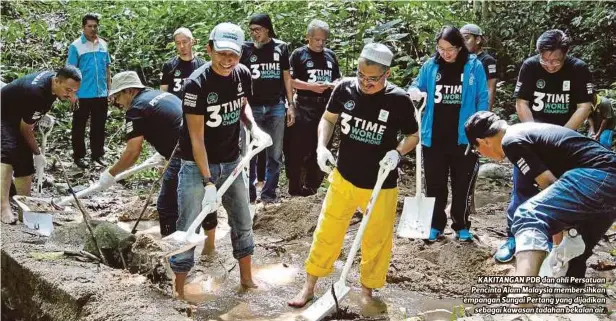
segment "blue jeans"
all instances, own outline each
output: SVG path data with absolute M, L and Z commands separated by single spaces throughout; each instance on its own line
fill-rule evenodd
M 284 131 L 286 123 L 286 110 L 284 102 L 273 105 L 261 105 L 251 106 L 254 119 L 259 127 L 272 137 L 273 145 L 265 149 L 266 157 L 266 182 L 261 192 L 261 200 L 275 200 L 277 196 L 276 190 L 278 186 L 279 178 L 282 162 L 282 154 Z M 256 200 L 256 194 L 255 181 L 257 177 L 256 168 L 257 156 L 250 161 L 250 175 L 249 180 L 250 200 Z
M 233 255 L 237 260 L 254 253 L 254 243 L 252 229 L 252 221 L 243 178 L 239 175 L 222 197 L 222 204 L 228 214 L 228 220 L 233 250 Z M 199 214 L 201 210 L 201 203 L 204 196 L 204 190 L 201 173 L 195 162 L 182 160 L 182 165 L 179 173 L 178 192 L 179 216 L 177 223 L 177 230 L 186 231 L 190 225 Z M 170 264 L 173 271 L 177 273 L 188 272 L 194 265 L 194 248 L 171 257 Z M 236 167 L 240 160 L 234 162 L 218 164 L 209 164 L 209 169 L 218 189 Z M 215 218 L 215 212 L 207 216 Z
M 611 149 L 612 142 L 613 138 L 614 130 L 608 129 L 606 129 L 602 131 L 599 139 L 600 144 L 604 146 L 609 149 Z
M 516 252 L 531 250 L 537 250 L 548 251 L 548 243 L 553 235 L 566 229 L 575 228 L 583 238 L 586 248 L 584 254 L 571 260 L 569 264 L 568 276 L 584 277 L 586 266 L 586 261 L 591 254 L 594 247 L 612 224 L 616 218 L 616 170 L 611 171 L 587 168 L 577 168 L 566 172 L 554 183 L 524 203 L 520 205 L 514 215 L 511 230 L 516 239 Z
M 178 179 L 178 175 L 181 165 L 181 159 L 175 155 L 170 161 L 169 165 L 163 175 L 160 192 L 157 201 L 157 210 L 159 214 L 159 220 L 161 235 L 164 237 L 176 231 L 176 222 L 178 219 L 178 198 L 177 193 Z
M 511 198 L 509 205 L 507 209 L 507 233 L 509 237 L 513 236 L 511 229 L 514 215 L 519 206 L 538 193 L 539 193 L 539 189 L 533 184 L 535 184 L 534 180 L 528 178 L 521 173 L 518 168 L 514 166 L 513 171 L 513 186 Z

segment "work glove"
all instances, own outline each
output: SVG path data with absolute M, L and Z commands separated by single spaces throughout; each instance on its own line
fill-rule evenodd
M 321 170 L 326 173 L 331 173 L 332 169 L 327 163 L 328 161 L 333 165 L 335 166 L 336 162 L 334 157 L 330 151 L 324 146 L 319 146 L 317 149 L 317 162 Z
M 45 156 L 41 154 L 37 154 L 39 155 L 34 155 L 33 160 L 36 172 L 38 173 L 42 173 L 47 163 Z
M 408 89 L 408 93 L 411 99 L 415 101 L 420 101 L 423 96 L 420 90 L 416 87 L 411 87 Z
M 215 184 L 211 183 L 209 183 L 204 186 L 204 196 L 202 202 L 202 209 L 208 207 L 212 210 L 209 212 L 213 212 L 217 210 L 217 190 Z
M 258 127 L 256 125 L 251 129 L 250 133 L 254 140 L 256 140 L 258 146 L 263 146 L 268 147 L 273 145 L 273 142 L 271 136 L 266 133 Z
M 379 163 L 379 165 L 389 171 L 396 169 L 400 159 L 400 154 L 397 150 L 393 149 L 395 150 L 388 151 L 383 158 Z
M 103 172 L 100 175 L 98 184 L 103 190 L 108 188 L 115 184 L 115 178 L 114 176 L 110 174 L 109 169 L 108 169 Z

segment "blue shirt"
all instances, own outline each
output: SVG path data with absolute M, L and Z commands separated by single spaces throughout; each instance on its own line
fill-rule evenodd
M 67 64 L 73 65 L 80 69 L 82 75 L 82 79 L 80 87 L 77 93 L 77 98 L 99 98 L 108 96 L 107 79 L 107 68 L 110 64 L 110 58 L 107 43 L 102 38 L 98 37 L 96 43 L 89 41 L 83 34 L 69 46 L 69 51 L 67 60 Z

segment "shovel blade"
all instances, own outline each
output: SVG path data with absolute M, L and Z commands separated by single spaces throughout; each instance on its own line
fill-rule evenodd
M 34 212 L 24 211 L 23 214 L 23 222 L 27 227 L 36 231 L 39 235 L 46 236 L 50 236 L 53 231 L 53 219 L 52 214 L 48 213 L 38 213 Z
M 204 234 L 202 229 L 199 234 L 191 233 L 184 231 L 177 231 L 165 237 L 161 241 L 162 245 L 165 252 L 165 256 L 170 257 L 177 254 L 187 251 L 195 247 L 200 243 L 204 242 L 208 237 Z
M 425 239 L 429 238 L 435 201 L 435 198 L 431 197 L 424 197 L 422 194 L 415 197 L 406 197 L 404 201 L 403 211 L 397 227 L 397 235 L 400 237 L 416 239 Z
M 333 297 L 331 287 L 326 293 L 304 311 L 302 312 L 301 317 L 306 320 L 311 321 L 317 321 L 327 316 L 335 310 L 336 306 L 336 301 Z M 347 286 L 344 281 L 339 281 L 334 284 L 334 289 L 339 306 L 341 302 L 347 295 L 350 291 L 350 287 Z

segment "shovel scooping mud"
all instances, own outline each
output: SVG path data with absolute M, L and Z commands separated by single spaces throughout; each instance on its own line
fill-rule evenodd
M 339 307 L 339 302 L 348 295 L 350 288 L 346 283 L 346 279 L 350 271 L 355 257 L 357 253 L 373 207 L 376 202 L 382 186 L 390 171 L 382 166 L 381 166 L 378 173 L 377 180 L 356 235 L 346 261 L 342 272 L 338 281 L 333 284 L 331 289 L 325 295 L 320 298 L 304 311 L 300 316 L 306 320 L 313 321 L 320 320 Z
M 161 242 L 166 257 L 170 257 L 176 254 L 184 252 L 194 247 L 201 242 L 205 241 L 206 237 L 201 228 L 197 234 L 196 230 L 200 227 L 202 222 L 208 214 L 216 211 L 219 203 L 223 195 L 250 162 L 251 159 L 264 149 L 273 144 L 271 138 L 267 141 L 263 142 L 257 147 L 258 141 L 253 140 L 248 147 L 248 151 L 238 164 L 231 174 L 226 179 L 222 185 L 217 190 L 217 204 L 202 208 L 199 214 L 191 224 L 186 231 L 177 231 L 163 238 Z
M 140 164 L 133 167 L 123 172 L 116 175 L 114 180 L 117 182 L 122 180 L 141 171 L 151 168 L 159 166 L 164 164 L 165 158 L 157 153 L 152 156 Z M 77 198 L 82 198 L 93 193 L 100 191 L 102 186 L 97 182 L 89 187 L 76 193 Z M 61 206 L 65 206 L 74 201 L 74 198 L 71 196 L 67 196 L 54 204 Z
M 421 115 L 426 104 L 427 96 L 425 92 L 422 92 L 423 100 L 419 108 L 415 107 L 415 115 L 418 125 L 419 142 L 415 148 L 416 154 L 416 193 L 415 197 L 405 197 L 402 214 L 399 221 L 397 229 L 397 234 L 399 237 L 419 239 L 425 239 L 429 238 L 435 201 L 435 197 L 425 197 L 422 190 L 422 162 Z

